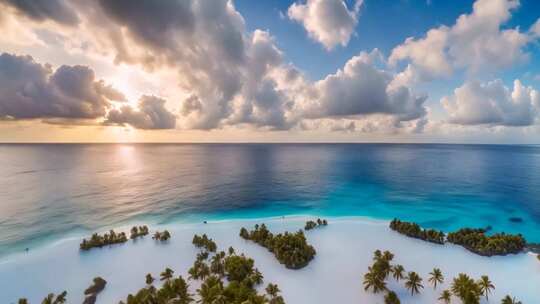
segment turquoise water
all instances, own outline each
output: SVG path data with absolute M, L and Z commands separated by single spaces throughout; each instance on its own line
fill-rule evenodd
M 28 247 L 34 248 L 61 238 L 132 223 L 161 224 L 182 221 L 190 222 L 211 219 L 245 218 L 302 214 L 334 216 L 365 216 L 382 219 L 400 218 L 447 231 L 466 226 L 481 227 L 492 226 L 494 231 L 521 233 L 530 241 L 540 242 L 540 146 L 361 144 L 276 144 L 146 145 L 41 145 L 0 145 L 0 255 L 21 251 Z

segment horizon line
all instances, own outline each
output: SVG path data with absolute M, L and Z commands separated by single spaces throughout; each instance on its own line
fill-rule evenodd
M 312 145 L 323 144 L 334 145 L 345 144 L 383 144 L 396 145 L 400 144 L 407 145 L 469 145 L 511 146 L 538 146 L 540 143 L 471 143 L 449 142 L 369 142 L 310 142 L 242 142 L 237 142 L 0 142 L 0 145 L 56 145 L 89 145 L 93 144 L 100 145 L 141 145 L 145 144 L 150 145 L 154 144 L 157 145 L 207 145 L 228 144 L 232 145 L 249 144 L 285 144 L 298 145 L 303 144 L 307 145 L 314 144 Z

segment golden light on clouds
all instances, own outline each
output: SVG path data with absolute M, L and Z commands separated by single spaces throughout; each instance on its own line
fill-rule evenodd
M 540 141 L 540 92 L 523 81 L 515 80 L 521 86 L 514 86 L 504 81 L 462 79 L 463 83 L 433 97 L 425 88 L 441 74 L 470 74 L 466 65 L 479 70 L 499 58 L 503 68 L 530 57 L 528 46 L 539 40 L 536 28 L 505 28 L 505 24 L 519 7 L 519 2 L 479 0 L 458 18 L 445 25 L 437 25 L 419 36 L 406 39 L 383 52 L 377 48 L 342 52 L 339 63 L 331 68 L 325 61 L 333 48 L 345 48 L 357 38 L 356 25 L 362 21 L 361 2 L 347 9 L 342 5 L 313 7 L 322 13 L 301 17 L 290 10 L 309 11 L 309 5 L 290 6 L 289 17 L 297 21 L 285 25 L 291 27 L 304 26 L 308 36 L 326 46 L 326 52 L 311 54 L 318 59 L 313 65 L 325 65 L 324 74 L 317 79 L 296 65 L 286 53 L 291 46 L 283 47 L 270 29 L 251 29 L 233 1 L 217 0 L 206 6 L 201 0 L 154 1 L 145 6 L 137 1 L 54 1 L 59 9 L 51 10 L 48 2 L 27 6 L 8 1 L 0 2 L 0 77 L 10 80 L 0 82 L 0 141 L 111 142 L 150 142 L 327 141 L 465 141 L 471 133 L 477 140 Z M 339 17 L 344 8 L 352 19 L 341 25 L 345 35 L 334 42 L 324 38 L 340 29 L 327 28 L 338 23 L 319 20 L 319 16 Z M 439 67 L 449 67 L 440 73 L 436 73 Z M 434 65 L 424 60 L 436 59 Z

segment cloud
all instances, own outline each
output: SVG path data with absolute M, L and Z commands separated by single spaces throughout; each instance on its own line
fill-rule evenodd
M 111 100 L 122 101 L 126 98 L 119 92 L 102 81 L 96 79 L 93 70 L 85 66 L 61 66 L 53 72 L 52 66 L 36 63 L 31 56 L 19 56 L 3 53 L 0 57 L 0 117 L 9 117 L 16 119 L 55 118 L 92 119 L 102 117 L 111 105 Z
M 424 104 L 426 96 L 415 96 L 408 87 L 400 86 L 395 88 L 389 87 L 394 75 L 386 71 L 375 68 L 372 60 L 373 56 L 364 52 L 352 58 L 345 64 L 344 68 L 339 70 L 314 84 L 312 93 L 315 98 L 307 98 L 308 102 L 302 105 L 304 115 L 309 118 L 316 118 L 338 116 L 381 114 L 395 115 L 399 120 L 411 120 L 420 118 L 426 114 Z
M 156 48 L 164 48 L 172 46 L 177 42 L 177 35 L 182 32 L 188 34 L 194 30 L 194 13 L 192 10 L 192 1 L 162 1 L 158 2 L 150 0 L 139 0 L 135 2 L 130 0 L 117 0 L 113 1 L 103 0 L 99 0 L 99 3 L 106 14 L 115 22 L 127 28 L 136 40 Z M 155 18 L 149 20 L 150 15 Z
M 99 5 L 104 14 L 94 19 L 107 24 L 108 31 L 116 34 L 109 37 L 110 47 L 116 51 L 116 61 L 131 64 L 138 64 L 148 69 L 168 68 L 178 70 L 178 83 L 188 94 L 196 97 L 204 111 L 191 116 L 185 128 L 210 129 L 218 127 L 230 113 L 232 100 L 241 92 L 243 84 L 247 79 L 248 63 L 247 53 L 251 45 L 250 37 L 245 32 L 244 20 L 230 1 L 198 0 L 186 0 L 184 1 L 169 1 L 164 5 L 159 1 L 100 1 Z M 90 27 L 95 30 L 103 26 L 102 24 L 94 24 Z
M 242 17 L 236 10 L 231 0 L 189 0 L 160 2 L 156 1 L 78 1 L 70 3 L 76 8 L 80 18 L 79 24 L 54 30 L 62 33 L 66 45 L 83 45 L 79 51 L 114 59 L 115 63 L 141 67 L 149 71 L 175 74 L 173 81 L 181 91 L 178 117 L 172 118 L 164 103 L 155 102 L 141 103 L 135 108 L 127 106 L 107 112 L 112 107 L 108 104 L 95 117 L 105 118 L 107 124 L 128 124 L 138 128 L 150 129 L 171 128 L 208 130 L 238 125 L 263 129 L 284 130 L 294 128 L 306 120 L 354 118 L 357 124 L 371 116 L 383 116 L 390 128 L 405 128 L 405 122 L 413 122 L 425 116 L 425 96 L 416 96 L 408 86 L 394 84 L 395 74 L 376 66 L 384 65 L 384 58 L 378 51 L 364 52 L 350 59 L 343 68 L 318 81 L 311 81 L 293 65 L 285 61 L 284 56 L 269 33 L 261 30 L 247 31 Z M 98 81 L 96 93 L 116 98 L 111 87 Z M 361 3 L 357 1 L 354 11 L 357 16 Z M 37 24 L 38 29 L 47 29 L 46 24 Z M 77 77 L 66 77 L 63 82 Z M 61 87 L 67 92 L 69 87 Z
M 328 50 L 332 50 L 338 45 L 346 46 L 354 32 L 358 21 L 358 16 L 363 0 L 356 0 L 353 10 L 348 9 L 346 3 L 342 0 L 307 0 L 306 4 L 294 3 L 288 9 L 288 17 L 292 20 L 302 24 L 312 39 L 322 44 Z
M 2 2 L 16 9 L 17 12 L 31 19 L 38 21 L 44 21 L 50 19 L 58 23 L 66 25 L 74 25 L 78 23 L 79 19 L 75 11 L 62 0 L 49 0 L 45 1 L 39 0 L 1 0 L 0 3 Z
M 537 39 L 540 38 L 540 17 L 531 27 L 529 30 L 529 32 L 532 37 Z
M 444 25 L 436 28 L 430 29 L 424 38 L 407 38 L 404 43 L 394 48 L 389 58 L 389 62 L 393 65 L 402 60 L 408 60 L 410 64 L 401 76 L 401 83 L 406 83 L 407 81 L 430 80 L 437 77 L 449 76 L 457 69 L 464 69 L 470 72 L 475 73 L 484 70 L 503 68 L 518 62 L 523 62 L 528 58 L 528 54 L 523 51 L 525 45 L 531 41 L 532 36 L 519 31 L 519 28 L 501 29 L 502 25 L 506 23 L 511 16 L 511 12 L 519 6 L 519 0 L 478 0 L 474 3 L 472 13 L 459 16 L 454 25 L 450 27 Z
M 124 106 L 119 109 L 114 109 L 110 110 L 106 118 L 105 124 L 131 125 L 133 127 L 139 129 L 174 129 L 176 125 L 176 116 L 165 108 L 166 100 L 153 96 L 143 95 L 139 101 L 138 108 L 134 109 L 128 105 Z
M 506 88 L 501 80 L 496 80 L 483 84 L 477 81 L 468 82 L 455 90 L 453 95 L 442 98 L 441 102 L 448 114 L 450 123 L 462 125 L 477 125 L 506 126 L 529 126 L 535 124 L 540 106 L 540 93 L 536 90 L 530 87 L 525 87 L 519 80 L 515 80 L 513 90 Z
M 329 119 L 327 118 L 301 121 L 298 126 L 300 130 L 309 131 L 314 130 L 321 131 L 351 133 L 374 134 L 407 134 L 422 133 L 425 127 L 428 123 L 428 118 L 423 118 L 410 121 L 400 121 L 393 116 L 383 115 L 371 115 L 366 117 L 358 118 Z

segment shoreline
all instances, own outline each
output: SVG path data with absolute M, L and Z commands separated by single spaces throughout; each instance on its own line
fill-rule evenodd
M 165 223 L 147 223 L 142 220 L 134 220 L 114 226 L 108 226 L 95 230 L 88 230 L 83 233 L 81 229 L 76 233 L 71 233 L 55 239 L 42 241 L 38 242 L 36 247 L 30 247 L 27 253 L 22 245 L 20 251 L 10 252 L 6 254 L 0 255 L 0 265 L 9 261 L 21 255 L 25 255 L 37 251 L 41 251 L 70 240 L 81 240 L 89 236 L 93 233 L 102 233 L 107 232 L 112 229 L 119 232 L 121 231 L 128 232 L 131 227 L 138 225 L 148 225 L 151 230 L 173 228 L 180 226 L 190 226 L 202 224 L 205 218 L 196 214 L 197 218 L 177 220 Z M 338 220 L 354 220 L 378 222 L 382 224 L 388 224 L 390 220 L 374 218 L 367 216 L 329 216 L 305 214 L 286 214 L 288 215 L 277 216 L 247 217 L 233 217 L 225 219 L 212 219 L 214 215 L 208 217 L 207 223 L 223 223 L 247 221 L 253 222 L 286 219 L 298 219 L 323 217 L 327 219 Z M 303 226 L 298 228 L 303 228 Z
M 106 279 L 109 283 L 96 303 L 115 303 L 144 286 L 144 274 L 150 272 L 154 275 L 166 266 L 170 266 L 179 274 L 185 275 L 198 250 L 190 243 L 194 233 L 206 233 L 218 243 L 219 249 L 225 250 L 229 245 L 253 258 L 265 277 L 265 282 L 277 283 L 283 291 L 283 295 L 287 303 L 318 303 L 333 296 L 345 303 L 361 302 L 374 303 L 382 302 L 382 295 L 363 292 L 362 277 L 371 261 L 373 249 L 390 249 L 396 256 L 396 260 L 404 265 L 407 269 L 420 271 L 427 286 L 427 269 L 440 266 L 450 279 L 457 272 L 467 272 L 475 278 L 487 271 L 497 287 L 493 297 L 498 300 L 499 293 L 509 293 L 526 303 L 540 302 L 540 297 L 533 287 L 540 283 L 540 264 L 532 253 L 506 256 L 488 257 L 478 256 L 457 245 L 447 244 L 441 246 L 403 236 L 388 228 L 388 221 L 357 216 L 325 217 L 329 222 L 328 226 L 306 232 L 307 240 L 318 250 L 315 259 L 306 267 L 299 270 L 289 270 L 277 262 L 271 253 L 257 244 L 243 240 L 238 235 L 240 227 L 252 228 L 253 224 L 265 222 L 272 232 L 295 231 L 303 228 L 305 220 L 318 217 L 307 215 L 290 215 L 292 216 L 244 219 L 210 220 L 206 223 L 179 223 L 150 226 L 151 231 L 167 228 L 172 232 L 172 238 L 168 244 L 155 243 L 148 235 L 143 239 L 84 252 L 79 251 L 80 238 L 74 237 L 66 238 L 30 252 L 8 262 L 0 262 L 0 281 L 8 282 L 5 295 L 0 295 L 0 303 L 13 303 L 21 296 L 27 296 L 32 304 L 38 302 L 49 292 L 61 292 L 65 287 L 68 292 L 68 303 L 82 302 L 82 290 L 88 286 L 92 278 L 99 275 Z M 397 292 L 403 303 L 433 303 L 437 296 L 428 285 L 420 296 L 410 297 L 405 289 L 392 281 L 388 286 Z M 336 278 L 341 278 L 342 284 L 335 283 Z M 192 289 L 198 285 L 191 282 Z
M 93 233 L 103 233 L 113 229 L 118 232 L 128 232 L 131 227 L 138 225 L 147 225 L 153 230 L 172 229 L 178 227 L 191 227 L 200 225 L 205 223 L 210 224 L 220 224 L 240 222 L 256 222 L 282 220 L 297 220 L 323 218 L 333 221 L 346 222 L 359 222 L 383 225 L 387 227 L 391 220 L 367 216 L 353 215 L 337 215 L 327 216 L 319 214 L 306 214 L 294 213 L 278 216 L 245 217 L 235 216 L 223 219 L 215 215 L 209 215 L 207 220 L 200 214 L 195 214 L 193 218 L 189 219 L 184 218 L 164 223 L 146 223 L 141 220 L 134 220 L 115 226 L 107 226 L 100 229 L 74 233 L 69 234 L 46 243 L 38 243 L 38 246 L 31 248 L 28 252 L 23 249 L 20 251 L 8 253 L 0 256 L 0 265 L 1 265 L 19 256 L 28 254 L 32 252 L 45 250 L 68 241 L 75 240 L 81 240 L 89 236 Z M 536 254 L 533 250 L 528 249 L 522 253 L 529 253 Z M 448 231 L 442 231 L 447 235 Z M 297 229 L 302 229 L 302 226 Z

